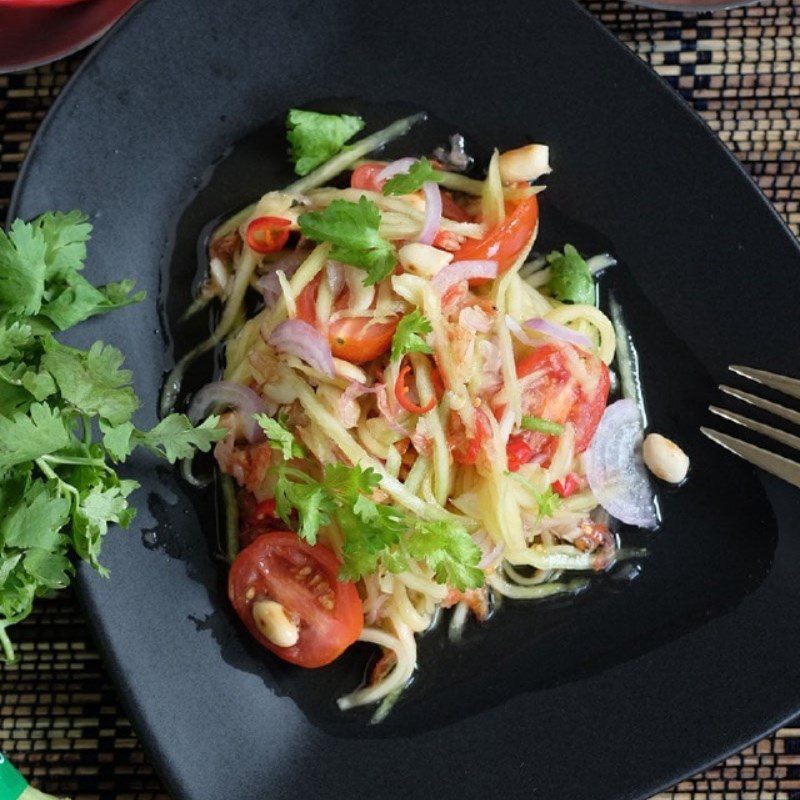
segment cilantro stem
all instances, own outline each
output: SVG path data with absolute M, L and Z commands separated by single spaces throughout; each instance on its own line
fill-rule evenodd
M 48 464 L 67 465 L 83 465 L 92 466 L 104 469 L 110 473 L 115 471 L 107 465 L 103 459 L 97 459 L 85 457 L 74 456 L 64 457 L 52 455 L 45 455 L 40 458 Z
M 80 495 L 78 491 L 75 487 L 61 479 L 45 460 L 46 456 L 35 459 L 36 464 L 45 476 L 52 480 L 57 481 L 60 489 L 65 489 L 72 494 L 73 494 L 78 502 L 80 499 Z
M 238 524 L 238 509 L 235 486 L 231 477 L 223 474 L 221 478 L 221 486 L 224 511 L 225 539 L 225 554 L 229 563 L 233 563 L 239 551 Z
M 13 645 L 6 631 L 6 624 L 0 624 L 0 644 L 2 647 L 4 657 L 7 663 L 15 663 L 16 657 Z
M 22 381 L 18 379 L 14 379 L 9 376 L 5 373 L 3 369 L 0 369 L 0 379 L 4 380 L 8 384 L 16 386 L 22 386 Z

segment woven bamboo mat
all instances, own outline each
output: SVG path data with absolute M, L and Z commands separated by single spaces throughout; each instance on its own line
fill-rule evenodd
M 694 17 L 638 9 L 612 0 L 584 0 L 588 9 L 673 85 L 737 155 L 796 233 L 800 233 L 800 135 L 800 0 L 771 0 L 747 9 Z M 144 755 L 114 693 L 92 643 L 84 617 L 69 592 L 43 604 L 16 632 L 22 657 L 16 667 L 0 667 L 0 747 L 42 790 L 83 800 L 168 800 Z M 658 796 L 658 800 L 787 800 L 800 797 L 800 719 L 795 726 L 783 730 L 720 765 Z M 57 94 L 82 59 L 78 55 L 46 67 L 11 76 L 0 76 L 0 219 L 2 223 L 16 174 L 32 136 Z

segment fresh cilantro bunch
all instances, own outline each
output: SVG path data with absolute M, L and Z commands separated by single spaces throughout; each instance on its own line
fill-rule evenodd
M 566 244 L 563 253 L 555 251 L 546 256 L 550 267 L 550 276 L 548 287 L 553 297 L 563 302 L 574 303 L 595 304 L 595 283 L 587 264 L 572 244 Z
M 196 429 L 184 415 L 172 414 L 150 431 L 138 430 L 130 419 L 140 404 L 131 386 L 131 372 L 122 368 L 122 352 L 98 341 L 87 352 L 58 343 L 53 334 L 88 318 L 143 299 L 143 293 L 131 295 L 132 282 L 124 281 L 95 288 L 81 274 L 91 227 L 85 215 L 76 212 L 44 214 L 32 222 L 14 221 L 7 234 L 0 230 L 0 510 L 0 645 L 8 661 L 15 655 L 6 629 L 29 616 L 35 599 L 67 586 L 74 572 L 73 553 L 105 575 L 99 559 L 102 541 L 110 524 L 128 525 L 136 512 L 127 501 L 137 483 L 120 478 L 108 462 L 122 462 L 139 445 L 171 461 L 189 456 L 197 449 L 207 451 L 223 434 L 212 417 Z
M 362 117 L 347 115 L 333 115 L 299 109 L 290 109 L 286 118 L 287 138 L 291 148 L 291 156 L 295 163 L 295 172 L 301 177 L 328 160 L 342 149 L 346 142 L 365 127 Z
M 481 587 L 484 582 L 484 573 L 477 566 L 481 558 L 481 551 L 463 527 L 456 522 L 419 520 L 404 510 L 375 500 L 372 495 L 380 482 L 380 476 L 372 468 L 350 467 L 343 464 L 327 464 L 320 482 L 297 470 L 284 465 L 278 466 L 275 495 L 277 512 L 288 526 L 292 524 L 291 513 L 296 512 L 299 523 L 298 534 L 311 544 L 315 543 L 319 526 L 335 523 L 343 535 L 343 564 L 340 577 L 345 580 L 356 580 L 383 567 L 394 573 L 406 571 L 410 560 L 424 562 L 433 570 L 437 581 L 462 590 Z
M 368 274 L 363 283 L 368 286 L 376 284 L 391 273 L 398 261 L 394 246 L 379 235 L 381 214 L 375 203 L 362 196 L 358 203 L 342 200 L 334 200 L 323 210 L 301 214 L 298 220 L 301 232 L 306 238 L 319 242 L 330 242 L 333 246 L 330 253 L 331 258 L 363 269 Z
M 441 182 L 443 178 L 442 174 L 435 170 L 427 158 L 423 157 L 412 164 L 407 172 L 397 174 L 388 180 L 382 187 L 382 193 L 387 196 L 408 194 L 418 191 L 427 182 Z

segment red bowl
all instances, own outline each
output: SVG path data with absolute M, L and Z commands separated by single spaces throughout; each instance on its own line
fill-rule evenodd
M 135 4 L 138 0 L 0 0 L 0 73 L 22 70 L 62 58 L 86 46 L 98 38 L 129 9 Z

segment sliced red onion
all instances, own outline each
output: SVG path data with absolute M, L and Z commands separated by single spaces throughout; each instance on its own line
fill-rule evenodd
M 456 283 L 474 278 L 494 279 L 497 275 L 498 267 L 497 261 L 487 260 L 465 260 L 463 261 L 454 261 L 442 268 L 431 280 L 431 285 L 434 290 L 441 295 L 449 288 Z
M 340 261 L 328 260 L 326 267 L 326 275 L 328 286 L 330 290 L 332 299 L 335 301 L 342 292 L 346 285 L 345 276 L 345 267 Z
M 493 565 L 498 561 L 505 547 L 504 543 L 499 543 L 490 550 L 486 551 L 485 546 L 480 548 L 484 551 L 484 555 L 478 564 L 478 568 L 484 570 Z
M 417 238 L 417 242 L 430 245 L 433 241 L 440 227 L 442 216 L 442 202 L 441 193 L 438 184 L 432 181 L 428 181 L 423 184 L 422 188 L 425 198 L 425 215 L 422 230 Z
M 376 182 L 380 183 L 389 179 L 400 173 L 407 173 L 410 169 L 412 165 L 416 163 L 418 159 L 411 157 L 405 157 L 391 162 L 384 167 L 375 177 Z
M 269 264 L 270 271 L 258 278 L 256 284 L 263 297 L 265 304 L 268 308 L 273 306 L 282 293 L 277 274 L 278 269 L 283 271 L 287 279 L 291 278 L 309 254 L 309 250 L 302 248 L 298 248 L 285 254 L 275 261 Z
M 352 381 L 344 391 L 339 401 L 339 418 L 345 428 L 351 428 L 357 425 L 360 415 L 360 411 L 356 401 L 361 396 L 367 394 L 377 394 L 385 388 L 384 384 L 377 384 L 371 387 L 357 381 Z
M 266 307 L 271 308 L 276 303 L 282 292 L 279 280 L 276 272 L 271 272 L 258 278 L 256 284 L 263 298 Z
M 318 371 L 330 377 L 335 375 L 333 358 L 329 342 L 311 325 L 301 320 L 291 319 L 280 324 L 269 334 L 268 343 L 279 352 L 297 356 Z
M 472 158 L 465 152 L 465 142 L 464 138 L 461 134 L 457 133 L 449 137 L 450 145 L 449 151 L 443 147 L 438 147 L 433 153 L 433 157 L 444 165 L 447 169 L 457 172 L 463 172 L 467 170 L 472 162 Z
M 563 325 L 553 323 L 540 318 L 533 318 L 523 323 L 525 327 L 554 338 L 566 341 L 584 349 L 592 350 L 592 342 L 588 337 L 573 330 Z
M 195 424 L 206 417 L 214 407 L 227 407 L 235 409 L 239 416 L 245 436 L 251 443 L 263 440 L 265 435 L 254 418 L 255 414 L 266 413 L 267 409 L 265 402 L 257 393 L 248 387 L 238 383 L 227 381 L 220 381 L 207 384 L 198 391 L 192 400 L 187 413 L 190 420 Z
M 409 438 L 409 433 L 403 426 L 398 423 L 396 414 L 390 405 L 387 392 L 385 386 L 381 390 L 376 393 L 377 406 L 379 411 L 391 429 L 401 436 L 401 440 Z
M 605 411 L 586 455 L 586 476 L 590 487 L 597 501 L 613 516 L 625 523 L 653 529 L 658 523 L 654 499 L 641 453 L 643 434 L 641 419 L 636 403 L 630 399 L 622 399 L 608 406 Z

